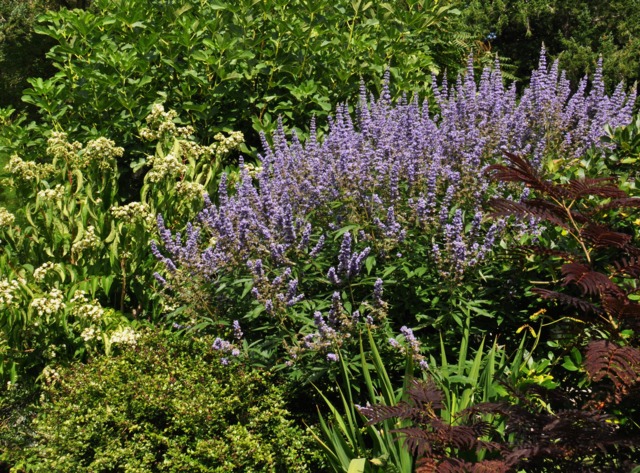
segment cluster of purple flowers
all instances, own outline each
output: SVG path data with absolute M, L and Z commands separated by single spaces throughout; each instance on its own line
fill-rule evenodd
M 403 325 L 400 330 L 400 331 L 404 338 L 404 344 L 400 343 L 396 338 L 389 338 L 388 342 L 393 348 L 397 350 L 405 356 L 409 356 L 420 369 L 424 370 L 428 370 L 428 364 L 421 352 L 421 346 L 420 342 L 416 337 L 412 330 Z
M 247 266 L 251 271 L 253 278 L 253 287 L 251 291 L 253 297 L 264 305 L 265 309 L 268 314 L 281 313 L 304 299 L 304 294 L 298 293 L 298 279 L 292 277 L 292 271 L 290 267 L 285 267 L 282 273 L 270 280 L 266 273 L 261 259 L 247 261 Z
M 220 353 L 230 355 L 234 357 L 239 357 L 241 353 L 240 349 L 233 343 L 222 339 L 217 337 L 212 345 L 213 349 L 220 352 Z M 233 335 L 236 340 L 240 341 L 243 337 L 243 333 L 238 320 L 233 320 Z M 229 365 L 229 359 L 225 356 L 220 359 L 221 364 L 225 365 Z
M 337 269 L 333 266 L 328 269 L 327 277 L 333 284 L 338 285 L 342 283 L 340 276 L 345 280 L 349 280 L 359 274 L 361 270 L 366 257 L 370 254 L 371 248 L 367 247 L 359 253 L 352 251 L 352 237 L 349 231 L 344 233 L 342 242 L 338 256 L 339 263 Z
M 303 145 L 294 134 L 289 143 L 280 127 L 274 135 L 272 147 L 265 142 L 261 170 L 255 182 L 241 162 L 241 178 L 233 196 L 228 192 L 226 178 L 221 179 L 217 206 L 207 197 L 197 223 L 188 227 L 184 235 L 172 235 L 159 216 L 158 221 L 165 256 L 154 246 L 154 252 L 167 266 L 170 273 L 180 266 L 208 278 L 232 269 L 248 268 L 254 279 L 254 297 L 264 305 L 268 315 L 290 308 L 305 299 L 294 276 L 296 261 L 311 262 L 321 254 L 338 263 L 324 275 L 336 287 L 359 275 L 369 254 L 385 258 L 397 253 L 400 244 L 410 245 L 414 235 L 428 236 L 431 259 L 443 277 L 457 279 L 483 260 L 499 238 L 505 223 L 484 224 L 483 204 L 498 191 L 483 174 L 483 169 L 500 158 L 504 150 L 528 155 L 537 164 L 548 155 L 570 159 L 599 144 L 605 123 L 616 127 L 630 122 L 636 90 L 628 94 L 621 85 L 610 98 L 604 91 L 600 67 L 588 92 L 585 79 L 574 94 L 555 63 L 548 68 L 543 50 L 539 69 L 533 72 L 530 85 L 517 99 L 515 86 L 506 87 L 498 65 L 485 71 L 477 83 L 472 68 L 451 87 L 445 83 L 433 89 L 438 112 L 432 114 L 426 101 L 421 105 L 417 99 L 391 104 L 387 83 L 380 99 L 368 98 L 363 86 L 354 122 L 345 105 L 338 107 L 323 141 L 318 140 L 312 123 L 310 138 Z M 349 224 L 361 228 L 360 233 L 344 233 L 338 254 L 325 255 L 333 246 L 325 244 L 330 233 Z M 330 338 L 316 319 L 316 333 L 303 343 L 320 343 L 319 337 Z M 382 282 L 376 284 L 374 305 L 382 306 Z M 372 320 L 371 314 L 363 314 L 362 320 Z

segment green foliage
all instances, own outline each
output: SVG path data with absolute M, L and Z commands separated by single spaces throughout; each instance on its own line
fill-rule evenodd
M 395 427 L 391 422 L 385 422 L 382 429 L 377 429 L 369 425 L 364 425 L 365 417 L 360 414 L 355 402 L 360 399 L 368 404 L 382 402 L 388 405 L 395 405 L 402 395 L 402 391 L 396 392 L 393 388 L 389 375 L 371 332 L 367 330 L 367 335 L 370 352 L 365 353 L 362 337 L 360 335 L 360 364 L 358 372 L 351 372 L 342 356 L 340 362 L 342 387 L 338 388 L 342 408 L 337 407 L 328 397 L 321 393 L 323 399 L 332 416 L 327 421 L 319 408 L 320 424 L 323 438 L 316 437 L 334 471 L 352 473 L 392 471 L 403 473 L 412 471 L 413 459 L 392 432 Z M 407 371 L 411 370 L 412 360 L 408 358 Z M 354 375 L 363 382 L 357 383 Z
M 166 1 L 150 0 L 96 0 L 91 11 L 67 10 L 46 13 L 36 31 L 58 43 L 47 56 L 59 71 L 50 80 L 32 79 L 23 99 L 38 109 L 44 121 L 51 127 L 59 126 L 81 141 L 95 133 L 110 137 L 126 148 L 126 162 L 144 157 L 138 151 L 135 136 L 152 104 L 161 101 L 184 112 L 185 124 L 193 125 L 201 142 L 207 145 L 217 132 L 233 129 L 244 133 L 251 148 L 259 146 L 259 130 L 269 134 L 275 129 L 278 115 L 288 123 L 308 124 L 312 116 L 317 116 L 322 124 L 335 103 L 356 95 L 361 77 L 368 83 L 377 82 L 388 66 L 399 90 L 406 92 L 423 90 L 431 75 L 445 69 L 455 73 L 460 68 L 466 55 L 464 42 L 457 41 L 457 12 L 450 3 L 425 0 L 380 3 L 359 1 L 322 2 L 273 0 L 267 2 L 243 1 L 227 2 L 195 0 Z
M 5 460 L 21 461 L 37 471 L 102 472 L 112 471 L 167 472 L 181 471 L 204 472 L 294 472 L 321 471 L 317 454 L 311 450 L 312 437 L 295 424 L 285 402 L 287 390 L 266 373 L 239 366 L 233 368 L 222 365 L 217 354 L 211 347 L 212 339 L 176 339 L 161 333 L 146 333 L 135 346 L 118 356 L 97 358 L 84 365 L 77 364 L 67 369 L 58 368 L 48 382 L 31 428 L 33 433 L 28 445 L 14 445 L 5 455 Z
M 450 363 L 447 357 L 451 356 L 441 338 L 440 357 L 439 361 L 434 355 L 430 356 L 429 371 L 430 377 L 443 392 L 443 408 L 440 414 L 442 419 L 450 423 L 455 423 L 458 413 L 480 402 L 492 402 L 507 394 L 500 383 L 505 381 L 505 375 L 509 372 L 515 372 L 515 380 L 521 376 L 517 364 L 509 366 L 506 352 L 503 346 L 501 349 L 495 341 L 485 353 L 485 339 L 482 339 L 474 355 L 471 358 L 469 333 L 470 319 L 467 320 L 458 351 L 457 362 Z M 518 351 L 513 358 L 518 359 Z
M 492 0 L 470 2 L 463 12 L 466 23 L 475 32 L 475 36 L 483 40 L 486 48 L 505 58 L 516 67 L 515 76 L 525 80 L 537 62 L 539 49 L 543 43 L 552 58 L 560 58 L 560 67 L 567 71 L 567 77 L 576 85 L 585 73 L 594 72 L 598 58 L 602 56 L 605 79 L 610 88 L 623 80 L 630 84 L 640 79 L 640 13 L 635 2 L 627 0 L 611 0 L 596 2 L 585 0 Z
M 55 0 L 0 0 L 0 72 L 0 107 L 12 106 L 20 107 L 21 91 L 28 86 L 26 79 L 33 76 L 50 77 L 55 72 L 52 66 L 45 59 L 45 54 L 54 44 L 53 40 L 40 38 L 33 30 L 37 16 L 45 10 L 57 7 L 60 2 Z
M 637 195 L 637 191 L 635 181 L 639 177 L 638 168 L 638 162 L 640 162 L 640 115 L 636 115 L 635 120 L 627 126 L 614 129 L 610 127 L 606 128 L 607 135 L 602 139 L 606 142 L 610 143 L 614 148 L 606 154 L 603 165 L 607 169 L 619 176 L 621 183 L 621 187 L 632 195 Z

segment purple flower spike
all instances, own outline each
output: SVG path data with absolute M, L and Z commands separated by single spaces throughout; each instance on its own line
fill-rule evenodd
M 233 323 L 233 327 L 234 337 L 238 340 L 242 339 L 243 335 L 240 325 L 238 320 L 234 320 Z
M 348 274 L 349 269 L 351 260 L 351 250 L 352 240 L 350 232 L 344 233 L 342 242 L 340 250 L 338 257 L 339 264 L 338 265 L 337 272 L 340 274 Z
M 327 274 L 327 277 L 332 284 L 339 285 L 341 284 L 341 280 L 337 277 L 336 271 L 334 267 L 330 267 Z
M 375 281 L 374 286 L 374 301 L 376 306 L 381 306 L 383 303 L 382 297 L 383 295 L 383 280 L 379 278 Z

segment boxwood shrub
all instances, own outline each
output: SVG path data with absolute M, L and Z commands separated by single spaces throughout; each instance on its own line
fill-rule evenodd
M 86 364 L 76 364 L 66 369 L 48 370 L 37 416 L 33 422 L 33 438 L 30 446 L 22 447 L 14 460 L 38 471 L 77 472 L 171 472 L 178 471 L 201 472 L 249 472 L 322 471 L 318 453 L 314 452 L 312 437 L 296 424 L 286 406 L 285 389 L 276 383 L 269 374 L 237 365 L 224 366 L 209 338 L 177 339 L 165 334 L 148 333 L 139 339 L 137 345 L 117 356 L 97 358 Z

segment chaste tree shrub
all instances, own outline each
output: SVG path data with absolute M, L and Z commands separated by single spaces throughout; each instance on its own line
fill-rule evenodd
M 181 471 L 204 472 L 295 472 L 322 471 L 318 454 L 311 449 L 312 437 L 296 424 L 287 408 L 286 390 L 267 373 L 240 366 L 225 366 L 220 363 L 219 354 L 211 347 L 213 340 L 207 337 L 186 340 L 160 332 L 146 332 L 135 345 L 117 356 L 97 358 L 85 365 L 78 364 L 66 369 L 52 370 L 49 374 L 36 417 L 30 426 L 32 433 L 26 444 L 9 446 L 5 461 L 19 462 L 36 471 L 108 472 L 115 471 L 173 472 Z
M 381 339 L 401 331 L 396 348 L 422 364 L 420 341 L 434 345 L 433 328 L 457 330 L 468 311 L 484 317 L 474 317 L 474 330 L 496 327 L 495 312 L 482 309 L 482 299 L 493 289 L 486 257 L 505 234 L 505 221 L 486 222 L 484 205 L 491 196 L 510 194 L 512 199 L 520 199 L 522 190 L 491 185 L 482 170 L 506 150 L 527 150 L 534 166 L 547 169 L 562 165 L 561 156 L 568 156 L 567 162 L 598 143 L 605 124 L 621 125 L 629 122 L 636 91 L 628 95 L 620 87 L 611 98 L 604 93 L 601 74 L 597 74 L 588 95 L 585 84 L 573 96 L 556 63 L 548 68 L 543 54 L 530 86 L 517 101 L 514 87 L 505 88 L 499 68 L 486 70 L 478 84 L 472 69 L 452 87 L 433 90 L 440 109 L 435 115 L 415 100 L 393 103 L 387 86 L 377 101 L 362 90 L 354 121 L 345 106 L 339 107 L 322 142 L 314 134 L 303 144 L 294 136 L 289 144 L 281 129 L 274 135 L 274 146 L 266 145 L 259 173 L 243 168 L 241 180 L 231 194 L 225 179 L 221 181 L 217 202 L 208 200 L 198 218 L 181 235 L 173 235 L 162 216 L 157 217 L 161 241 L 152 249 L 168 270 L 157 277 L 184 310 L 175 313 L 177 325 L 230 332 L 231 320 L 239 320 L 245 328 L 245 346 L 270 358 L 270 363 L 295 364 L 305 360 L 338 360 L 337 350 L 352 351 L 361 326 L 378 327 Z M 531 236 L 538 230 L 534 221 L 522 220 L 512 229 Z M 418 336 L 413 329 L 425 329 Z

